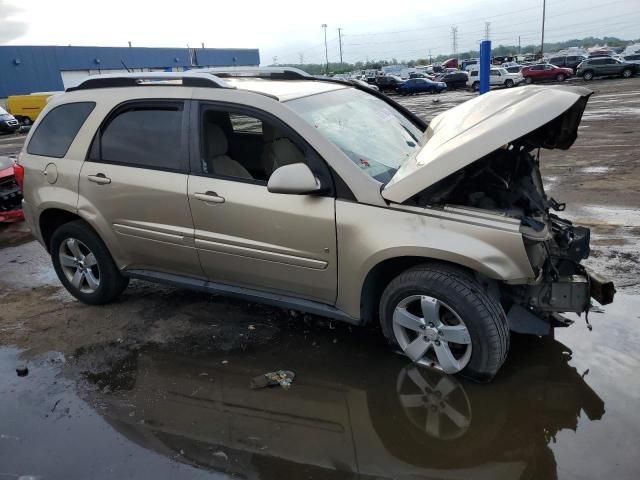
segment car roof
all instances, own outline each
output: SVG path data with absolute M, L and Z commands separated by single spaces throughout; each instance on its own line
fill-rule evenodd
M 265 78 L 252 78 L 235 77 L 224 79 L 228 84 L 240 90 L 257 92 L 273 96 L 283 102 L 299 98 L 351 87 L 336 83 L 324 82 L 320 80 L 315 81 L 301 80 L 276 80 Z

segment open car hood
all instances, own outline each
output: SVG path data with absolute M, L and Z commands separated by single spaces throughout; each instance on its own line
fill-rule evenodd
M 401 203 L 446 177 L 473 163 L 499 148 L 511 143 L 517 143 L 530 150 L 536 148 L 552 148 L 568 149 L 575 141 L 579 124 L 591 91 L 581 87 L 560 87 L 527 86 L 490 92 L 459 105 L 435 117 L 431 122 L 421 141 L 421 146 L 417 153 L 405 162 L 382 190 L 382 196 L 389 201 Z

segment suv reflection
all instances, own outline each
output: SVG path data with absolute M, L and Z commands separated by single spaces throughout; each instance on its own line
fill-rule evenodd
M 372 365 L 370 355 L 349 355 L 347 348 L 334 365 L 342 365 L 341 369 L 328 368 L 323 362 L 297 355 L 296 381 L 288 391 L 278 388 L 250 390 L 248 382 L 274 360 L 277 349 L 227 356 L 229 364 L 221 364 L 221 357 L 192 358 L 161 351 L 146 351 L 128 361 L 129 367 L 102 378 L 90 400 L 113 427 L 134 442 L 179 461 L 242 478 L 523 478 L 556 478 L 556 463 L 549 443 L 561 429 L 575 430 L 582 410 L 591 422 L 603 418 L 605 404 L 569 363 L 571 350 L 553 339 L 514 338 L 529 345 L 514 350 L 528 353 L 512 360 L 491 388 L 451 377 L 434 370 L 383 359 Z

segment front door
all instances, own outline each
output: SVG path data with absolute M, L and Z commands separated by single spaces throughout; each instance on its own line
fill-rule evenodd
M 150 270 L 202 278 L 203 276 L 193 239 L 194 231 L 187 194 L 188 164 L 187 133 L 188 118 L 183 101 L 148 101 L 127 104 L 116 110 L 101 127 L 94 139 L 88 161 L 83 162 L 79 182 L 79 211 L 92 220 L 117 262 L 124 268 Z
M 191 144 L 194 155 L 188 189 L 195 230 L 195 243 L 204 272 L 211 281 L 289 295 L 330 304 L 335 302 L 337 282 L 336 232 L 335 225 L 335 200 L 329 189 L 326 195 L 294 195 L 270 193 L 267 189 L 267 180 L 273 170 L 288 163 L 306 162 L 328 187 L 331 183 L 327 168 L 299 138 L 276 120 L 264 113 L 203 104 L 194 119 L 193 133 L 199 140 Z

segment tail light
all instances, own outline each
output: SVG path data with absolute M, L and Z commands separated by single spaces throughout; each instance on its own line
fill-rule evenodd
M 14 164 L 14 170 L 15 180 L 18 185 L 22 191 L 24 188 L 24 175 L 25 171 L 23 166 L 19 164 Z

